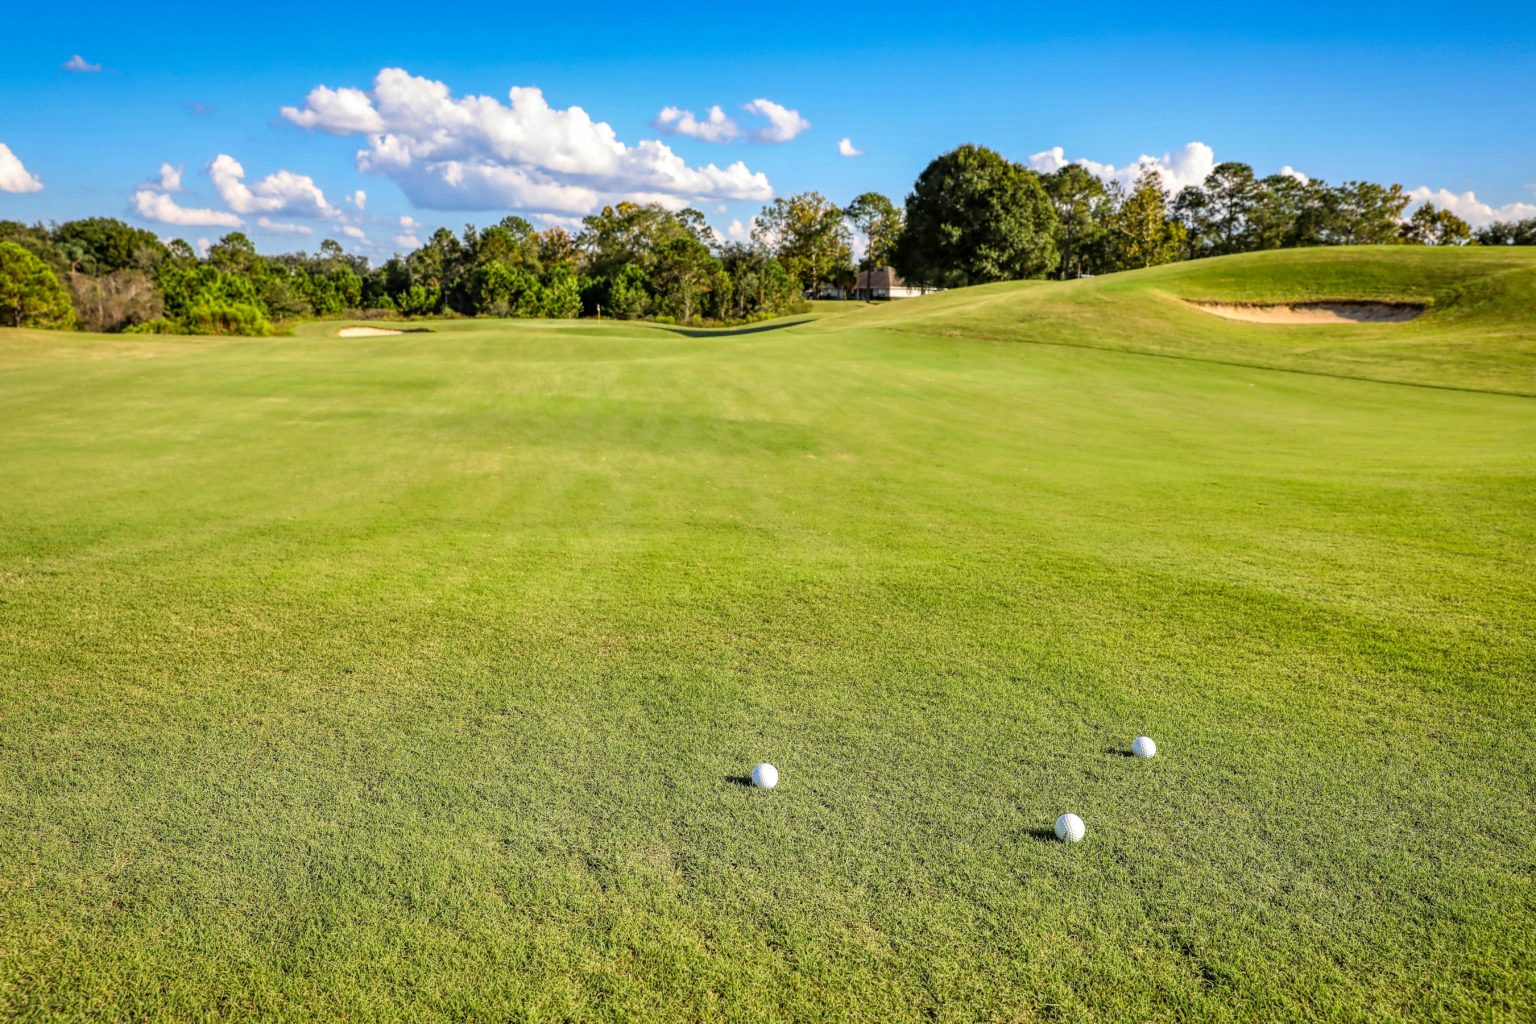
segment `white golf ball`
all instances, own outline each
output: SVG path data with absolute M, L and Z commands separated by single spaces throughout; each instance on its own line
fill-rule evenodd
M 1131 749 L 1134 757 L 1147 759 L 1155 757 L 1157 750 L 1156 744 L 1150 737 L 1141 736 L 1134 739 Z
M 1084 823 L 1080 817 L 1071 813 L 1066 813 L 1057 818 L 1055 825 L 1055 833 L 1058 839 L 1065 842 L 1072 843 L 1080 841 L 1084 838 L 1086 829 Z
M 760 788 L 771 789 L 777 785 L 779 778 L 778 770 L 771 764 L 767 763 L 759 763 L 753 770 L 751 776 L 753 785 Z

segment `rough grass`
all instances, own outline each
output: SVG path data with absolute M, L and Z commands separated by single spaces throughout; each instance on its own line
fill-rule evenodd
M 1364 252 L 1246 258 L 1088 282 L 976 289 L 717 339 L 617 324 L 444 323 L 431 335 L 341 340 L 319 325 L 292 339 L 118 339 L 0 331 L 0 1017 L 28 1019 L 990 1020 L 1529 1019 L 1536 1010 L 1532 673 L 1536 668 L 1536 402 L 1517 396 L 1357 379 L 1531 391 L 1530 259 L 1508 254 Z M 1434 300 L 1422 323 L 1331 328 L 1230 324 L 1180 306 L 1183 297 L 1276 301 L 1318 295 Z M 1046 838 L 1062 810 L 1084 816 L 1089 838 L 1071 848 Z M 768 794 L 740 784 L 756 760 L 778 764 L 782 785 Z M 1123 756 L 1141 732 L 1160 742 L 1154 762 Z

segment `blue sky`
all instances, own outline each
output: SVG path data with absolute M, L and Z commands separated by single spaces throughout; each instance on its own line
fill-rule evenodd
M 767 196 L 816 189 L 841 202 L 869 188 L 900 199 L 929 158 L 964 141 L 986 144 L 1019 161 L 1091 160 L 1102 175 L 1130 174 L 1143 154 L 1162 161 L 1176 184 L 1216 160 L 1241 159 L 1263 174 L 1289 167 L 1316 178 L 1397 181 L 1478 220 L 1536 213 L 1536 9 L 1473 2 L 1454 6 L 1291 3 L 1282 14 L 1223 5 L 905 4 L 726 7 L 718 4 L 431 7 L 423 4 L 73 4 L 62 14 L 37 4 L 6 15 L 12 46 L 0 78 L 0 219 L 43 220 L 110 214 L 188 240 L 217 237 L 238 223 L 266 252 L 309 247 L 330 236 L 377 259 L 437 226 L 488 223 L 511 211 L 551 224 L 625 195 L 699 206 L 723 233 L 748 223 Z M 706 120 L 718 105 L 717 142 L 684 133 L 681 113 L 657 126 L 666 107 Z M 512 103 L 512 86 L 539 89 Z M 841 139 L 863 155 L 840 155 Z

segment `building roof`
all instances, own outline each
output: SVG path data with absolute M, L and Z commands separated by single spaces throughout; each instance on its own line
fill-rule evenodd
M 886 266 L 859 272 L 857 279 L 856 288 L 861 289 L 900 288 L 906 287 L 905 281 L 896 274 L 893 268 Z

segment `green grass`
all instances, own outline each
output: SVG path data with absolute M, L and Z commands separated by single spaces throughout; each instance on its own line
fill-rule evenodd
M 997 286 L 827 315 L 778 330 L 700 338 L 635 324 L 443 322 L 430 334 L 349 340 L 318 324 L 282 340 L 119 338 L 0 331 L 0 1017 L 27 1019 L 692 1020 L 1529 1020 L 1536 1011 L 1536 686 L 1536 400 L 1536 253 L 1368 251 L 1248 256 L 1077 283 Z M 1414 324 L 1300 327 L 1227 323 L 1177 300 L 1317 297 L 1426 299 L 1433 310 Z M 1071 847 L 1044 838 L 1062 810 L 1083 814 L 1089 838 Z M 756 760 L 775 762 L 784 781 L 769 794 L 739 784 Z M 1138 732 L 1160 742 L 1151 763 L 1121 755 Z

